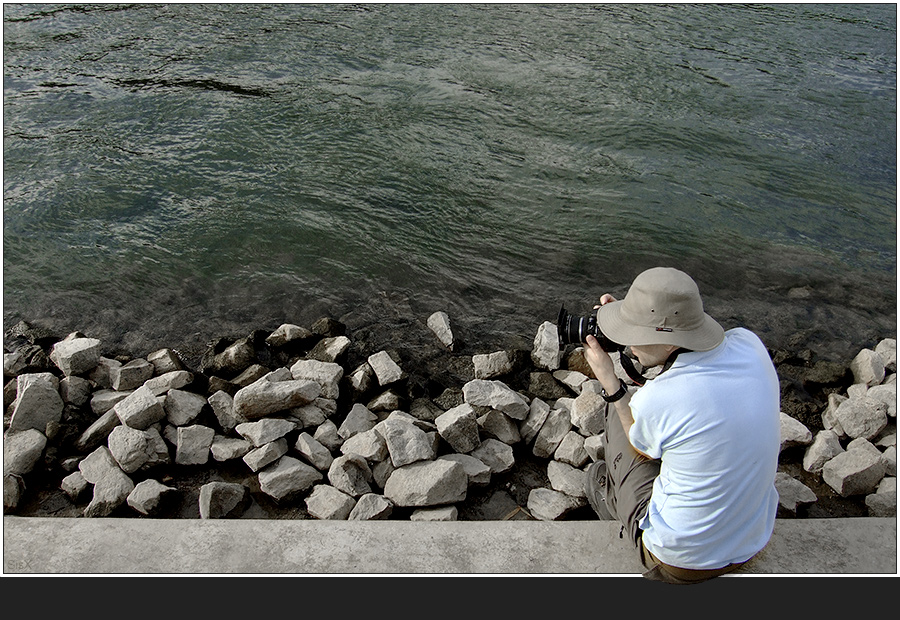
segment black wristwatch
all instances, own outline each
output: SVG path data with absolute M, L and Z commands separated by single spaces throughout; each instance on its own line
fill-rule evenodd
M 604 388 L 601 387 L 600 395 L 606 402 L 611 403 L 618 401 L 626 395 L 628 391 L 627 387 L 624 381 L 620 377 L 620 386 L 618 390 L 613 394 L 609 395 Z

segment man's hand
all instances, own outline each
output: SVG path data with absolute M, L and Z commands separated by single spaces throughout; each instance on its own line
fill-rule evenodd
M 611 394 L 618 390 L 619 385 L 619 381 L 615 373 L 614 365 L 612 360 L 608 353 L 601 347 L 598 340 L 594 336 L 588 335 L 585 344 L 585 358 L 591 367 L 595 376 L 607 392 Z M 600 299 L 600 305 L 605 305 L 616 300 L 611 294 L 604 294 Z M 594 306 L 595 310 L 601 306 Z

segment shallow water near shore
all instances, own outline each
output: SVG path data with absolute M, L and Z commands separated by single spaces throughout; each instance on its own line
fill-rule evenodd
M 560 304 L 581 315 L 606 291 L 621 297 L 640 270 L 660 264 L 682 268 L 698 280 L 708 311 L 726 326 L 747 325 L 771 347 L 811 347 L 822 357 L 843 361 L 896 332 L 896 7 L 891 5 L 153 5 L 4 5 L 4 328 L 24 318 L 63 334 L 76 329 L 102 340 L 112 353 L 142 354 L 172 346 L 196 359 L 210 339 L 331 316 L 391 339 L 401 327 L 420 333 L 429 314 L 443 309 L 472 352 L 529 347 L 540 322 L 555 320 Z

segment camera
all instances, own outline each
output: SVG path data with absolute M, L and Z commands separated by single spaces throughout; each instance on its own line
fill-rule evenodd
M 572 316 L 563 306 L 560 310 L 557 321 L 557 327 L 560 349 L 569 344 L 578 343 L 584 343 L 588 335 L 592 335 L 596 338 L 603 349 L 608 352 L 624 351 L 624 346 L 614 342 L 604 335 L 600 329 L 597 320 L 598 309 L 594 310 L 589 316 Z

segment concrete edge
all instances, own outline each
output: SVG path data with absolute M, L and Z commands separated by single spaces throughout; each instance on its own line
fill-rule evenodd
M 502 521 L 458 522 L 265 520 L 188 520 L 3 517 L 3 572 L 8 575 L 61 574 L 432 574 L 535 574 L 638 575 L 643 571 L 633 548 L 620 535 L 616 521 Z M 769 545 L 735 575 L 897 574 L 896 519 L 876 518 L 779 520 Z

